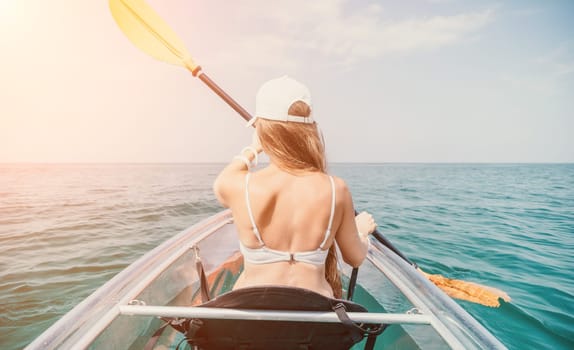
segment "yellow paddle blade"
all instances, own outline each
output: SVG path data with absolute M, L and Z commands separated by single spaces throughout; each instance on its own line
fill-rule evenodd
M 172 64 L 183 66 L 192 71 L 198 66 L 192 60 L 183 43 L 175 33 L 151 7 L 143 0 L 109 0 L 109 4 L 112 15 L 119 27 L 134 45 L 153 57 L 159 60 Z
M 507 302 L 511 302 L 511 298 L 503 291 L 492 287 L 486 286 L 471 282 L 447 278 L 439 274 L 429 274 L 423 271 L 419 267 L 418 271 L 422 273 L 427 278 L 451 297 L 491 307 L 499 307 L 500 305 L 499 299 L 502 299 Z

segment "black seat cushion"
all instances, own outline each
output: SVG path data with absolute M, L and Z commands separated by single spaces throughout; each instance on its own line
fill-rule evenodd
M 192 333 L 189 343 L 197 346 L 201 349 L 217 350 L 248 349 L 347 349 L 364 338 L 364 333 L 358 327 L 351 327 L 342 323 L 328 323 L 281 321 L 243 320 L 212 319 L 193 320 L 197 327 Z M 269 286 L 244 288 L 229 292 L 199 306 L 210 307 L 239 309 L 309 311 L 332 311 L 337 304 L 344 304 L 346 312 L 368 312 L 363 306 L 349 301 L 329 298 L 310 290 L 299 288 Z

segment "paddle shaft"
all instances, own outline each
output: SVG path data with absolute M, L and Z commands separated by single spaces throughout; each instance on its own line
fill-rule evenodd
M 193 69 L 192 74 L 196 76 L 210 88 L 214 92 L 220 97 L 233 109 L 247 122 L 253 118 L 248 111 L 241 106 L 230 96 L 224 91 L 212 80 L 204 73 L 201 70 L 201 68 L 197 69 Z
M 418 267 L 416 263 L 415 263 L 410 260 L 404 255 L 382 234 L 377 230 L 375 230 L 372 234 L 375 238 L 378 241 L 384 245 L 404 260 L 411 265 L 415 267 Z

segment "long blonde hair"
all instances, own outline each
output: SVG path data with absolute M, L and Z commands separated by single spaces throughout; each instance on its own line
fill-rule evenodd
M 285 171 L 295 173 L 303 171 L 315 171 L 326 173 L 326 159 L 323 139 L 315 123 L 309 124 L 303 123 L 274 121 L 257 118 L 257 132 L 264 152 L 271 157 L 278 166 Z M 333 290 L 334 298 L 342 298 L 342 286 L 337 264 L 336 247 L 334 241 L 329 250 L 325 265 L 325 278 Z M 301 101 L 296 101 L 290 107 L 288 115 L 307 117 L 311 114 L 311 109 L 307 104 Z

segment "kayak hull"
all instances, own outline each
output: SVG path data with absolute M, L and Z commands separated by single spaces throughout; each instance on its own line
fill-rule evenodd
M 231 290 L 243 267 L 236 231 L 230 211 L 223 211 L 181 232 L 148 253 L 121 272 L 83 301 L 30 344 L 26 349 L 142 349 L 153 334 L 164 322 L 157 317 L 163 314 L 194 316 L 194 305 L 201 304 L 200 277 L 195 267 L 198 255 L 206 272 L 209 289 L 209 294 L 213 297 Z M 371 317 L 377 318 L 391 324 L 376 342 L 376 348 L 425 349 L 505 349 L 503 345 L 455 302 L 422 276 L 412 267 L 380 243 L 373 240 L 366 262 L 360 268 L 353 300 L 367 308 Z M 157 346 L 173 347 L 184 338 L 171 328 L 162 335 Z M 351 268 L 342 264 L 341 270 L 345 287 L 351 274 Z M 252 317 L 271 317 L 260 312 Z M 292 317 L 316 317 L 310 315 Z M 354 348 L 363 348 L 361 343 Z M 231 313 L 235 310 L 221 310 Z M 287 317 L 279 314 L 275 317 Z

